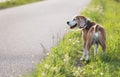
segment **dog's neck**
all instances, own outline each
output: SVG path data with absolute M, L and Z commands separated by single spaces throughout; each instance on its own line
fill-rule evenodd
M 95 23 L 95 22 L 88 21 L 85 25 L 87 26 L 83 29 L 89 30 L 93 25 L 94 27 Z

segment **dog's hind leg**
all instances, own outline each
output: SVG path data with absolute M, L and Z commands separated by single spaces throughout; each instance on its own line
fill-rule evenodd
M 85 60 L 86 54 L 87 53 L 85 48 L 84 48 L 82 57 L 80 59 L 81 61 Z
M 87 52 L 86 61 L 89 61 L 90 59 L 90 52 L 91 44 L 87 44 L 86 49 Z
M 98 44 L 94 44 L 94 56 L 97 54 L 98 50 Z
M 85 47 L 87 52 L 86 61 L 88 61 L 89 63 L 90 59 L 90 49 L 92 45 L 93 41 L 93 35 L 92 37 L 93 33 L 92 32 L 88 32 L 87 37 L 88 38 L 86 42 L 86 47 Z
M 100 44 L 102 48 L 102 52 L 103 51 L 102 53 L 104 56 L 106 48 L 106 44 L 105 41 L 101 41 L 101 44 Z
M 89 40 L 87 40 L 86 47 L 87 54 L 86 58 L 86 62 L 87 60 L 89 63 L 90 57 L 90 49 L 92 45 L 92 38 L 89 38 Z
M 102 54 L 104 55 L 105 54 L 106 46 L 106 38 L 105 31 L 102 31 L 101 33 L 101 37 L 99 38 L 99 42 L 102 48 L 102 52 L 103 50 Z
M 100 32 L 99 43 L 101 45 L 102 49 L 103 53 L 102 51 L 103 56 L 105 54 L 106 46 L 106 34 L 105 30 L 101 27 L 98 29 L 102 32 Z

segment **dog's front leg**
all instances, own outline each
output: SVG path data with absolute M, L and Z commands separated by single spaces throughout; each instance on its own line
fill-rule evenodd
M 86 50 L 85 45 L 86 47 L 86 42 L 84 42 L 83 47 L 83 54 L 81 58 L 80 57 L 81 62 L 83 60 L 85 60 L 86 54 L 87 53 Z
M 87 44 L 86 47 L 87 56 L 86 57 L 86 61 L 89 61 L 90 59 L 90 49 L 91 45 L 89 44 Z
M 86 61 L 88 61 L 89 63 L 90 59 L 90 49 L 92 45 L 92 38 L 90 36 L 86 43 L 86 53 L 87 51 Z

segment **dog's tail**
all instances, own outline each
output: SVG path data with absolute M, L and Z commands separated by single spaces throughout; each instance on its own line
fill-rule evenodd
M 99 25 L 95 25 L 94 27 L 94 31 L 95 33 L 98 32 L 99 29 Z

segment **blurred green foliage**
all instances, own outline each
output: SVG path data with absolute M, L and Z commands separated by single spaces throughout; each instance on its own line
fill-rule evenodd
M 7 0 L 9 1 L 1 2 L 0 3 L 0 9 L 9 8 L 10 7 L 17 6 L 25 4 L 35 2 L 40 1 L 42 0 Z

